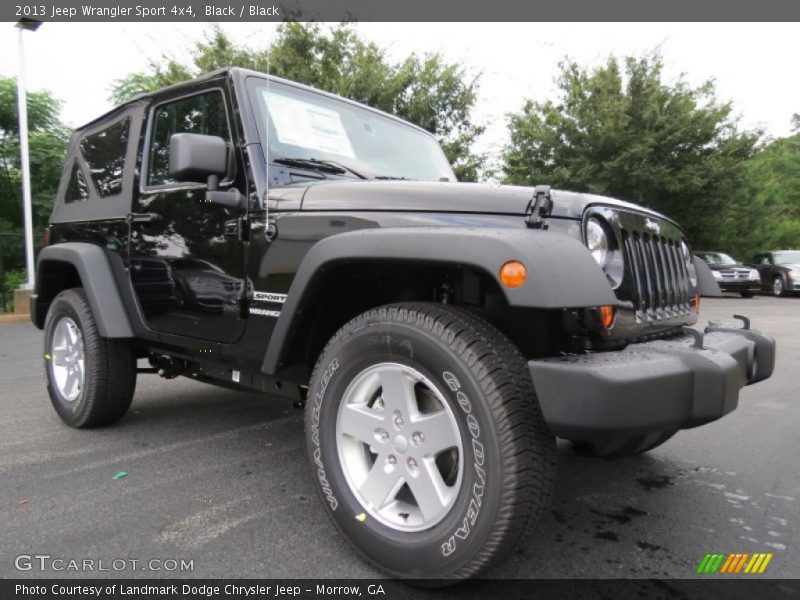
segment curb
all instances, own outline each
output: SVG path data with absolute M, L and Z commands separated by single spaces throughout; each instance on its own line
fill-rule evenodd
M 30 314 L 0 314 L 0 325 L 10 324 L 15 323 L 30 322 Z

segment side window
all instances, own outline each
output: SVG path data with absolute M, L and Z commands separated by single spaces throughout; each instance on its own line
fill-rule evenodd
M 176 182 L 169 177 L 169 138 L 176 133 L 191 133 L 218 136 L 230 143 L 231 139 L 226 113 L 224 97 L 218 89 L 160 105 L 153 112 L 150 137 L 150 145 L 148 149 L 148 169 L 146 182 L 148 186 L 158 186 Z
M 101 131 L 84 137 L 80 143 L 80 150 L 90 169 L 90 176 L 97 192 L 100 197 L 105 197 L 121 193 L 131 119 L 127 118 L 112 125 Z
M 74 160 L 68 185 L 64 199 L 65 203 L 71 203 L 84 201 L 88 199 L 89 193 L 87 182 L 82 172 L 79 167 L 77 160 Z

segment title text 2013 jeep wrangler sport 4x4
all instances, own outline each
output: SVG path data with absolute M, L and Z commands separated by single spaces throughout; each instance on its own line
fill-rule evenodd
M 291 82 L 240 69 L 227 69 L 132 100 L 75 132 L 71 140 L 45 247 L 39 254 L 31 320 L 44 331 L 48 392 L 59 415 L 72 427 L 100 426 L 121 419 L 132 401 L 140 358 L 166 379 L 178 376 L 286 397 L 305 407 L 308 455 L 323 505 L 340 530 L 369 561 L 395 576 L 455 579 L 479 574 L 510 550 L 547 502 L 554 474 L 555 436 L 563 437 L 600 456 L 621 456 L 653 449 L 679 430 L 715 420 L 736 408 L 740 388 L 771 376 L 775 353 L 774 340 L 745 326 L 713 324 L 702 334 L 685 326 L 696 323 L 700 290 L 717 288 L 704 265 L 696 264 L 679 225 L 642 207 L 599 196 L 532 188 L 457 183 L 443 152 L 430 133 L 379 111 Z

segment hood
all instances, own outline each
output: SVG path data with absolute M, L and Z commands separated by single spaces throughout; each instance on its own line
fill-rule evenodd
M 385 210 L 416 212 L 448 212 L 517 215 L 524 216 L 528 212 L 534 191 L 533 187 L 510 186 L 494 184 L 402 181 L 326 180 L 293 184 L 291 188 L 304 187 L 302 210 L 350 210 L 354 211 Z M 591 194 L 552 190 L 551 194 L 554 204 L 552 217 L 580 219 L 586 207 L 592 204 L 599 204 L 646 212 L 662 218 L 666 217 L 635 204 Z

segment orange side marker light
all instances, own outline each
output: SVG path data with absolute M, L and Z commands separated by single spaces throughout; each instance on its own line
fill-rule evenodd
M 504 263 L 500 270 L 500 280 L 506 287 L 515 288 L 522 286 L 526 282 L 527 272 L 526 268 L 522 262 L 515 260 Z

